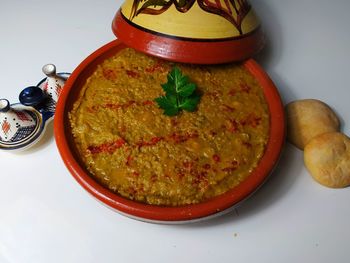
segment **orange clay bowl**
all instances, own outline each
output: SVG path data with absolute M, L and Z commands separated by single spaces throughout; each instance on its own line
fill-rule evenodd
M 180 223 L 197 221 L 213 217 L 222 214 L 231 210 L 239 204 L 259 188 L 267 178 L 277 163 L 284 143 L 285 127 L 283 108 L 279 94 L 273 83 L 267 75 L 255 61 L 250 59 L 242 63 L 246 68 L 258 81 L 263 89 L 269 107 L 270 115 L 270 134 L 268 143 L 264 154 L 255 170 L 242 182 L 237 186 L 221 195 L 201 203 L 191 205 L 172 207 L 150 205 L 133 201 L 122 197 L 106 188 L 92 178 L 81 162 L 73 140 L 68 115 L 78 97 L 80 91 L 86 80 L 101 62 L 127 47 L 118 40 L 114 40 L 96 51 L 84 60 L 75 70 L 67 81 L 58 102 L 55 115 L 54 126 L 55 139 L 61 156 L 69 171 L 81 186 L 96 198 L 104 204 L 120 213 L 130 217 L 144 221 L 160 223 Z

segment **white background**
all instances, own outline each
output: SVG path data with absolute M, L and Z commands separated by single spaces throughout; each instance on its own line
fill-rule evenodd
M 117 214 L 96 201 L 79 186 L 66 169 L 58 153 L 52 134 L 52 125 L 50 125 L 47 134 L 39 145 L 28 151 L 18 154 L 0 152 L 0 263 L 95 262 L 256 262 L 349 262 L 350 216 L 350 189 L 328 189 L 314 182 L 304 167 L 302 152 L 287 143 L 278 167 L 269 180 L 258 192 L 234 212 L 216 219 L 196 224 L 176 226 L 157 225 L 139 222 Z M 278 87 L 285 103 L 296 99 L 317 98 L 327 102 L 341 117 L 343 132 L 350 134 L 349 70 L 350 66 L 350 0 L 296 0 L 292 1 L 270 0 L 251 0 L 252 4 L 262 20 L 269 43 L 257 59 L 267 71 Z M 88 55 L 101 46 L 115 38 L 111 30 L 111 22 L 122 1 L 65 0 L 57 1 L 33 0 L 0 0 L 0 97 L 9 99 L 12 103 L 18 101 L 18 94 L 26 86 L 34 85 L 43 78 L 41 67 L 47 63 L 54 63 L 59 71 L 72 71 Z

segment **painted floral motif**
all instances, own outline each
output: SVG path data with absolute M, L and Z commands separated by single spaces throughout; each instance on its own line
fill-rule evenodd
M 20 111 L 16 111 L 14 112 L 19 120 L 24 121 L 29 121 L 32 119 L 24 112 Z
M 12 108 L 6 112 L 2 112 L 0 115 L 0 144 L 13 143 L 21 143 L 23 139 L 27 137 L 32 135 L 35 131 L 37 127 L 37 122 L 35 114 L 29 111 L 25 110 L 16 110 Z
M 3 120 L 5 121 L 3 122 L 1 127 L 3 132 L 4 132 L 4 133 L 6 136 L 11 129 L 11 126 L 9 122 L 7 120 Z
M 53 116 L 55 110 L 57 101 L 63 89 L 64 84 L 66 80 L 56 75 L 54 76 L 50 76 L 41 84 L 40 85 L 42 89 L 47 96 L 47 99 L 44 106 L 43 107 L 45 112 L 51 112 Z
M 247 0 L 134 0 L 133 3 L 130 20 L 137 16 L 141 14 L 157 15 L 161 14 L 167 10 L 173 5 L 175 6 L 176 10 L 182 13 L 185 13 L 190 10 L 195 2 L 197 2 L 200 8 L 206 12 L 221 16 L 227 20 L 238 30 L 241 35 L 243 34 L 242 29 L 242 23 L 244 19 L 251 9 L 251 7 Z
M 55 93 L 57 97 L 58 99 L 62 91 L 63 87 L 63 86 L 57 83 L 56 82 Z
M 48 83 L 49 82 L 45 81 L 42 90 L 43 88 L 43 90 L 47 95 L 49 87 L 48 84 Z

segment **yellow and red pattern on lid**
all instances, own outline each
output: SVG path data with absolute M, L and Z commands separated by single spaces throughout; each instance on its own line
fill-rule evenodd
M 161 0 L 136 0 L 134 1 L 126 1 L 121 8 L 121 13 L 134 24 L 152 31 L 172 36 L 200 39 L 215 39 L 235 37 L 246 34 L 256 29 L 259 25 L 256 15 L 247 1 L 221 0 L 181 0 L 183 1 L 171 0 L 167 1 Z
M 112 28 L 117 37 L 129 46 L 146 53 L 173 61 L 202 64 L 214 64 L 242 60 L 250 57 L 261 49 L 264 41 L 260 26 L 260 22 L 250 4 L 245 0 L 126 0 L 117 14 L 113 21 Z

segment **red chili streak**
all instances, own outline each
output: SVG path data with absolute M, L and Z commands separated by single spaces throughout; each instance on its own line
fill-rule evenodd
M 258 127 L 256 126 L 260 125 L 261 121 L 261 118 L 258 117 L 254 118 L 254 119 L 251 123 L 252 128 L 253 127 Z
M 261 119 L 262 121 L 261 117 L 256 116 L 253 114 L 251 114 L 239 123 L 241 123 L 241 125 L 249 125 L 254 128 L 255 128 L 261 124 Z
M 154 102 L 149 100 L 145 100 L 147 101 L 143 101 L 142 104 L 143 105 L 154 105 Z
M 122 139 L 119 139 L 115 141 L 114 142 L 102 144 L 98 146 L 90 146 L 88 147 L 88 151 L 90 151 L 90 153 L 95 154 L 104 152 L 107 153 L 112 153 L 117 149 L 121 148 L 125 143 L 126 142 Z
M 220 162 L 221 160 L 220 156 L 216 154 L 215 153 L 212 157 L 215 162 Z
M 232 133 L 234 133 L 238 131 L 238 122 L 237 124 L 236 120 L 234 120 L 230 119 L 227 126 L 227 130 Z
M 126 70 L 127 75 L 133 78 L 139 78 L 140 76 L 141 75 L 137 72 L 132 70 Z
M 164 72 L 165 72 L 166 69 L 164 67 L 164 62 L 160 61 L 156 61 L 158 62 L 156 63 L 150 67 L 149 67 L 144 70 L 148 73 L 153 73 L 157 71 Z
M 133 176 L 137 177 L 141 174 L 135 171 L 133 171 L 132 174 Z
M 190 139 L 194 138 L 198 138 L 198 133 L 188 133 L 184 135 L 175 133 L 174 132 L 171 136 L 170 134 L 170 139 L 174 141 L 176 143 L 182 143 Z
M 243 92 L 248 93 L 250 93 L 251 89 L 247 84 L 241 84 L 240 86 L 240 90 Z
M 191 161 L 189 161 L 185 160 L 183 163 L 183 167 L 190 170 L 194 165 L 195 164 Z
M 126 161 L 126 165 L 129 166 L 130 166 L 133 159 L 133 157 L 129 154 Z
M 204 164 L 203 167 L 204 169 L 209 170 L 211 167 L 211 165 L 209 164 Z
M 117 78 L 117 72 L 111 69 L 103 69 L 103 72 L 102 73 L 105 78 L 109 80 L 113 80 Z
M 108 103 L 103 106 L 103 107 L 115 110 L 122 108 L 120 109 L 124 109 L 136 104 L 136 102 L 131 100 L 124 104 L 116 104 Z
M 172 140 L 176 143 L 181 143 L 186 141 L 192 138 L 196 138 L 198 137 L 198 133 L 190 133 L 183 135 L 182 135 L 174 133 L 173 134 L 167 137 L 154 137 L 152 138 L 148 141 L 141 140 L 137 142 L 133 145 L 128 145 L 131 147 L 136 147 L 140 148 L 142 147 L 153 146 L 160 142 L 161 141 L 167 141 Z M 96 154 L 104 152 L 107 153 L 112 153 L 117 149 L 121 148 L 126 142 L 124 140 L 120 139 L 115 142 L 109 143 L 105 143 L 98 146 L 90 146 L 88 147 L 88 151 L 93 154 Z M 125 161 L 128 163 L 128 160 Z
M 146 146 L 151 146 L 155 145 L 159 142 L 165 139 L 163 138 L 165 137 L 154 137 L 149 141 L 143 141 L 143 140 L 139 142 L 136 143 L 136 145 L 140 148 Z
M 170 137 L 171 139 L 175 141 L 175 143 L 179 143 L 187 141 L 186 140 L 184 135 L 180 135 L 180 134 L 173 133 Z
M 237 92 L 236 90 L 232 88 L 228 93 L 229 96 L 235 96 Z
M 153 182 L 153 183 L 157 181 L 157 176 L 156 175 L 152 175 L 151 178 L 151 182 Z
M 108 103 L 106 104 L 102 107 L 111 109 L 115 110 L 123 107 L 121 106 L 123 105 L 117 104 Z

